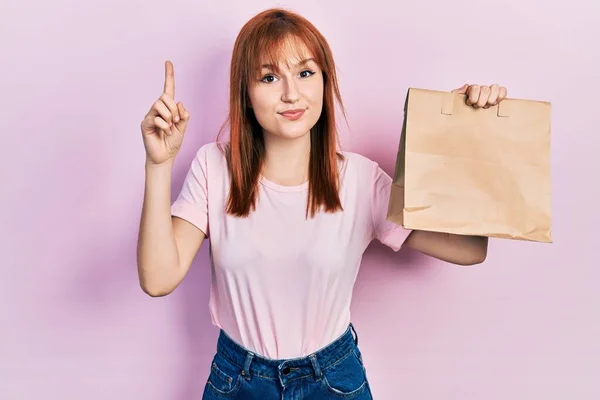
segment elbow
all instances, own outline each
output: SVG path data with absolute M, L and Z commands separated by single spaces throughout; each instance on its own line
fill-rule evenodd
M 484 263 L 487 257 L 488 247 L 488 237 L 469 237 L 468 240 L 472 243 L 467 247 L 469 251 L 462 251 L 463 256 L 461 261 L 459 265 L 467 266 L 471 266 L 478 265 Z
M 140 276 L 139 279 L 139 283 L 140 287 L 144 293 L 151 297 L 163 297 L 168 295 L 174 291 L 175 287 L 172 285 L 167 284 L 159 279 L 148 279 L 148 277 Z
M 177 280 L 171 271 L 167 268 L 165 274 L 165 268 L 160 268 L 155 265 L 149 265 L 138 258 L 137 265 L 139 286 L 144 293 L 151 297 L 163 297 L 168 295 L 174 291 L 177 285 Z
M 477 258 L 475 263 L 473 264 L 481 264 L 485 262 L 487 257 L 487 252 L 485 252 L 481 254 L 479 258 Z
M 487 251 L 481 251 L 483 252 L 478 252 L 474 254 L 470 255 L 470 257 L 462 259 L 455 263 L 461 266 L 471 266 L 478 265 L 484 263 L 487 257 Z
M 140 286 L 143 292 L 149 296 L 154 298 L 158 297 L 162 297 L 166 296 L 172 292 L 172 290 L 169 290 L 165 288 L 148 285 L 140 284 Z

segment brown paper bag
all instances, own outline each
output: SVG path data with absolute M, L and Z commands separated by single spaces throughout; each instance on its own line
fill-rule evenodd
M 410 88 L 405 107 L 405 117 L 388 211 L 387 219 L 409 229 L 544 242 L 551 242 L 550 129 L 551 104 L 547 102 L 516 99 L 506 99 L 499 104 L 488 109 L 476 109 L 466 104 L 466 95 L 438 91 Z

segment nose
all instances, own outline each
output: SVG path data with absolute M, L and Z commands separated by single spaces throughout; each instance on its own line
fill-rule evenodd
M 284 83 L 284 89 L 282 95 L 282 101 L 289 103 L 293 103 L 299 100 L 300 96 L 297 85 L 294 79 L 286 79 Z

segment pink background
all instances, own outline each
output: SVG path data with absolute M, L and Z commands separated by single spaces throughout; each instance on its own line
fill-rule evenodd
M 559 399 L 591 400 L 600 398 L 600 227 L 598 163 L 600 148 L 598 125 L 600 3 L 596 0 L 575 0 L 552 3 L 532 0 L 390 1 L 347 2 L 310 0 L 281 3 L 266 1 L 125 1 L 4 1 L 0 10 L 1 166 L 0 399 L 181 400 L 200 399 L 218 334 L 208 318 L 207 245 L 202 249 L 188 277 L 175 293 L 165 298 L 149 298 L 138 287 L 135 263 L 135 246 L 144 180 L 144 153 L 138 125 L 162 89 L 165 58 L 175 62 L 177 100 L 183 100 L 192 115 L 188 135 L 176 164 L 173 193 L 177 193 L 196 148 L 213 139 L 226 113 L 228 63 L 233 42 L 244 21 L 266 7 L 284 4 L 308 17 L 328 37 L 339 65 L 342 92 L 348 109 L 350 126 L 341 125 L 344 148 L 370 156 L 392 174 L 402 121 L 403 104 L 408 86 L 448 91 L 465 83 L 504 84 L 512 97 L 546 100 L 553 103 L 552 150 L 554 241 L 551 245 L 501 240 L 491 241 L 488 261 L 477 267 L 460 268 L 407 252 L 398 255 L 376 243 L 366 252 L 352 308 L 375 398 L 432 400 Z

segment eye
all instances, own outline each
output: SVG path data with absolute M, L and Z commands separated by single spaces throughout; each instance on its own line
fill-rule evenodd
M 262 79 L 261 77 L 261 82 L 266 83 L 271 83 L 275 81 L 276 79 L 274 75 L 270 74 L 267 74 L 269 75 L 265 75 Z
M 315 74 L 315 72 L 310 70 L 304 70 L 300 72 L 300 76 L 303 78 L 306 78 L 311 76 Z

